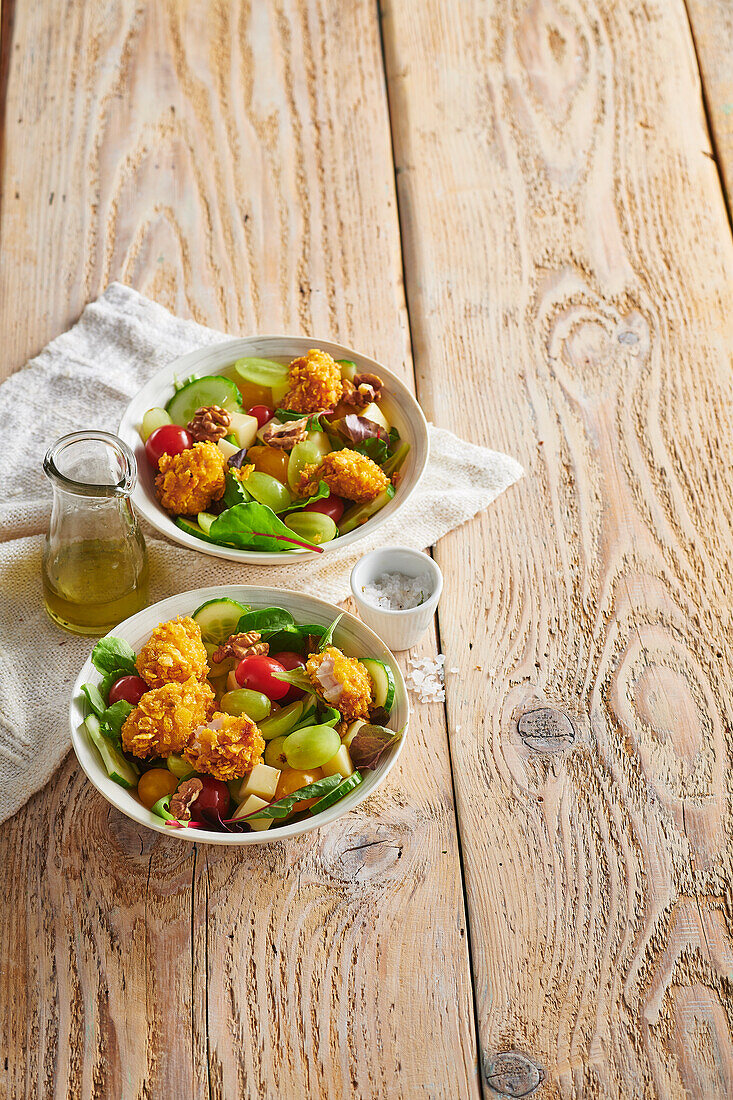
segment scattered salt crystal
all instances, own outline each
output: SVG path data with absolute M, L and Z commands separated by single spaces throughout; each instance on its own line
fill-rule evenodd
M 455 674 L 456 674 L 460 671 L 458 666 L 454 666 L 449 669 L 450 673 Z
M 433 658 L 412 657 L 408 659 L 409 670 L 405 680 L 408 688 L 416 694 L 421 702 L 445 702 L 445 691 L 443 686 L 445 657 L 440 654 Z
M 461 731 L 462 726 L 459 724 L 454 727 L 454 730 L 456 733 Z
M 428 571 L 416 577 L 410 577 L 398 572 L 380 574 L 371 584 L 362 585 L 362 593 L 366 601 L 374 606 L 392 610 L 405 610 L 414 608 L 425 602 L 432 594 L 432 584 Z

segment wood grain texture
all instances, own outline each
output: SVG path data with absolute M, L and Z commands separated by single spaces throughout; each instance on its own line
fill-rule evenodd
M 416 711 L 409 752 L 386 789 L 333 828 L 305 839 L 236 853 L 159 840 L 109 810 L 69 759 L 51 784 L 0 830 L 5 902 L 0 919 L 0 1015 L 2 1096 L 411 1097 L 476 1097 L 478 1090 L 470 973 L 443 708 Z M 5 369 L 14 369 L 72 321 L 111 278 L 127 281 L 180 313 L 237 333 L 269 331 L 307 332 L 352 343 L 411 378 L 391 149 L 376 7 L 372 3 L 242 2 L 71 2 L 60 12 L 53 3 L 17 5 L 8 79 L 5 156 L 0 213 L 0 315 Z
M 733 374 L 730 369 L 733 248 L 715 165 L 711 159 L 689 26 L 681 0 L 517 0 L 501 5 L 384 0 L 383 26 L 414 355 L 421 403 L 435 420 L 518 456 L 529 476 L 470 526 L 443 539 L 435 552 L 447 580 L 438 620 L 447 663 L 463 671 L 448 687 L 448 712 L 469 908 L 482 1061 L 489 1096 L 498 1067 L 511 1094 L 564 1097 L 706 1098 L 733 1095 L 733 932 L 731 768 Z
M 730 60 L 733 55 L 733 6 L 726 0 L 685 0 L 701 76 L 703 96 L 709 125 L 713 140 L 713 150 L 726 194 L 729 218 L 733 209 L 733 67 Z

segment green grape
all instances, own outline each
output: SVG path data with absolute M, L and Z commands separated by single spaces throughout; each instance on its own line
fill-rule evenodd
M 298 722 L 302 714 L 304 705 L 300 699 L 281 709 L 259 724 L 263 738 L 267 741 L 281 737 L 290 732 Z
M 341 740 L 336 730 L 329 726 L 317 725 L 295 730 L 285 739 L 282 750 L 290 767 L 301 770 L 308 770 L 317 768 L 331 760 L 341 746 Z
M 279 480 L 268 474 L 256 470 L 251 472 L 245 483 L 247 490 L 258 503 L 269 507 L 275 512 L 282 511 L 292 503 L 292 497 L 286 486 Z
M 241 688 L 225 693 L 221 700 L 220 707 L 223 712 L 230 715 L 239 716 L 245 714 L 256 723 L 266 718 L 271 712 L 271 702 L 267 696 L 260 692 L 245 688 Z
M 140 435 L 144 443 L 155 429 L 160 427 L 174 423 L 165 408 L 155 407 L 148 410 L 144 415 L 140 430 Z
M 309 543 L 316 545 L 333 540 L 338 534 L 338 528 L 330 517 L 318 512 L 301 512 L 291 514 L 284 518 L 284 524 L 297 535 Z
M 194 770 L 190 764 L 181 756 L 176 754 L 170 754 L 166 761 L 168 770 L 179 779 L 184 779 L 194 774 Z
M 286 736 L 279 736 L 268 742 L 265 749 L 264 758 L 265 763 L 269 766 L 277 769 L 281 769 L 287 765 L 287 760 L 284 753 L 283 748 Z
M 312 432 L 306 440 L 295 445 L 291 451 L 287 473 L 288 482 L 293 491 L 298 486 L 301 472 L 306 466 L 319 464 L 324 456 L 330 451 L 330 445 L 324 432 Z M 311 440 L 310 436 L 316 437 Z

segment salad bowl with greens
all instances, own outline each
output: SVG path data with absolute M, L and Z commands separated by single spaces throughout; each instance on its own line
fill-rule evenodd
M 70 709 L 72 741 L 78 760 L 93 785 L 117 809 L 140 824 L 178 839 L 224 844 L 250 844 L 296 836 L 332 822 L 355 807 L 382 784 L 402 751 L 409 717 L 406 687 L 395 659 L 377 636 L 358 619 L 319 599 L 286 590 L 237 585 L 201 589 L 173 596 L 129 618 L 96 644 L 75 682 Z
M 119 435 L 134 450 L 139 470 L 132 502 L 153 527 L 177 543 L 210 555 L 257 564 L 283 564 L 284 560 L 311 557 L 354 543 L 397 514 L 418 484 L 427 464 L 429 448 L 427 424 L 415 397 L 395 375 L 375 361 L 336 343 L 299 337 L 265 336 L 226 341 L 188 354 L 159 371 L 130 403 L 120 424 Z

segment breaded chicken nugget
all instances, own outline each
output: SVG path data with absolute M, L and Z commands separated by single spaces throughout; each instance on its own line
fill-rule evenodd
M 159 461 L 159 472 L 154 482 L 162 507 L 174 515 L 193 515 L 206 510 L 212 502 L 221 499 L 225 489 L 226 460 L 222 451 L 213 442 L 198 442 L 192 447 L 176 455 L 163 454 Z
M 180 616 L 176 619 L 161 623 L 153 631 L 148 641 L 142 648 L 136 659 L 136 667 L 139 674 L 152 689 L 170 682 L 182 683 L 192 676 L 198 679 L 204 679 L 208 673 L 207 653 L 202 641 L 200 627 L 189 616 Z
M 353 450 L 347 448 L 326 454 L 320 464 L 308 466 L 301 472 L 298 492 L 303 497 L 311 495 L 317 491 L 319 480 L 325 481 L 332 493 L 345 499 L 360 503 L 374 500 L 390 483 L 390 479 L 372 459 Z
M 312 654 L 307 661 L 306 670 L 311 682 L 318 693 L 327 703 L 340 711 L 344 720 L 349 722 L 357 718 L 367 718 L 373 695 L 373 687 L 371 678 L 366 668 L 355 658 L 349 657 L 336 647 L 329 646 L 321 653 Z
M 337 404 L 342 394 L 341 369 L 329 353 L 317 349 L 310 349 L 304 357 L 296 358 L 290 365 L 290 388 L 280 404 L 283 408 L 304 413 L 309 413 L 332 408 Z
M 262 761 L 265 743 L 258 727 L 247 715 L 233 716 L 216 712 L 208 723 L 197 728 L 184 754 L 186 759 L 197 772 L 207 774 L 224 781 L 241 778 L 251 771 L 254 766 Z
M 214 694 L 209 684 L 192 677 L 182 683 L 169 683 L 146 692 L 141 698 L 137 708 L 131 712 L 122 727 L 122 745 L 124 750 L 140 758 L 157 757 L 166 757 L 172 753 L 181 754 L 192 738 L 194 730 L 209 718 L 215 709 Z

